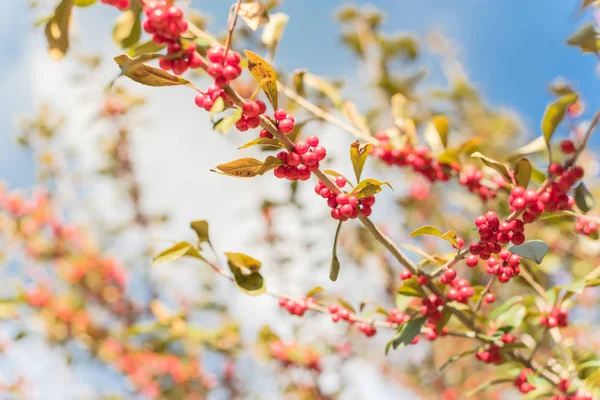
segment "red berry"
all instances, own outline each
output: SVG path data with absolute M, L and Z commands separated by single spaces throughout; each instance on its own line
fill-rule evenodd
M 346 184 L 346 178 L 342 176 L 338 176 L 335 178 L 335 182 L 338 187 L 343 188 Z
M 282 120 L 279 123 L 279 128 L 282 132 L 287 134 L 288 133 L 292 132 L 294 128 L 294 122 L 290 119 L 287 118 Z
M 566 139 L 566 140 L 561 141 L 560 146 L 562 152 L 566 154 L 570 154 L 574 152 L 575 152 L 575 147 L 574 143 L 570 140 Z
M 484 297 L 484 301 L 487 303 L 491 303 L 495 301 L 495 297 L 493 293 L 487 293 Z
M 470 254 L 472 255 L 467 256 L 466 261 L 466 265 L 471 268 L 477 266 L 478 262 L 478 258 L 476 255 Z
M 319 140 L 317 136 L 314 135 L 307 137 L 306 141 L 310 147 L 315 147 L 319 145 Z

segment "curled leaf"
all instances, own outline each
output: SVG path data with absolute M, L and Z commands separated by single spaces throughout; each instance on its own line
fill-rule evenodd
M 332 260 L 330 266 L 330 274 L 329 276 L 331 281 L 336 281 L 338 277 L 340 268 L 340 264 L 339 260 L 337 256 L 337 246 L 338 238 L 342 225 L 342 221 L 340 221 L 336 230 L 333 247 L 332 254 Z
M 189 256 L 197 258 L 202 259 L 201 255 L 198 252 L 190 243 L 184 242 L 180 242 L 163 251 L 154 256 L 152 266 L 162 263 L 173 261 L 180 258 L 184 256 Z
M 137 43 L 141 36 L 141 23 L 140 19 L 141 9 L 138 7 L 132 8 L 120 14 L 113 29 L 113 39 L 116 44 L 122 48 L 127 48 L 132 46 Z
M 546 142 L 548 145 L 556 129 L 565 116 L 568 107 L 579 99 L 577 93 L 571 93 L 563 96 L 553 103 L 547 106 L 541 124 L 541 129 Z
M 592 194 L 587 188 L 582 181 L 575 189 L 574 193 L 574 197 L 575 203 L 580 210 L 584 213 L 586 213 L 591 210 L 595 206 L 595 202 L 594 198 Z
M 126 55 L 120 55 L 114 58 L 121 69 L 123 75 L 139 83 L 150 86 L 169 86 L 186 85 L 195 88 L 193 84 L 185 79 L 171 74 L 158 68 L 153 67 L 142 63 L 150 58 L 157 58 L 153 55 L 143 54 L 142 58 L 132 59 Z
M 258 260 L 254 259 L 254 258 L 243 253 L 230 252 L 226 252 L 225 254 L 229 262 L 230 268 L 236 267 L 237 268 L 246 268 L 252 272 L 256 272 L 260 270 L 262 263 Z
M 531 180 L 533 168 L 531 163 L 527 158 L 522 158 L 515 163 L 514 174 L 515 180 L 517 185 L 526 188 Z
M 509 183 L 512 184 L 512 179 L 505 165 L 497 161 L 485 156 L 479 152 L 474 152 L 471 156 L 476 158 L 480 158 L 484 164 L 500 173 L 503 178 Z
M 356 178 L 357 182 L 360 182 L 360 177 L 368 156 L 371 150 L 372 146 L 370 143 L 360 145 L 359 140 L 352 143 L 350 150 L 350 158 L 352 163 Z
M 258 175 L 262 175 L 270 170 L 284 164 L 283 162 L 277 158 L 270 155 L 264 162 L 254 158 L 244 158 L 232 161 L 228 163 L 219 165 L 211 171 L 226 175 L 245 178 L 253 177 Z
M 284 148 L 285 147 L 278 139 L 272 138 L 258 138 L 254 140 L 247 143 L 240 147 L 238 148 L 240 149 L 244 149 L 257 145 L 262 145 L 270 147 Z
M 353 189 L 352 193 L 357 199 L 361 199 L 367 197 L 372 196 L 378 193 L 382 190 L 382 186 L 385 185 L 391 188 L 391 185 L 387 182 L 371 178 L 369 178 L 362 181 Z
M 259 1 L 254 1 L 240 4 L 239 7 L 238 15 L 245 21 L 249 28 L 255 31 L 261 26 L 269 22 L 269 16 L 266 7 Z

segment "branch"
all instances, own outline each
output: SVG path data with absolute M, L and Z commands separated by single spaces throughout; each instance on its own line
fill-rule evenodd
M 600 119 L 600 110 L 598 110 L 594 116 L 588 127 L 580 144 L 577 148 L 571 159 L 567 162 L 567 166 L 571 166 L 575 164 L 580 155 L 587 146 L 587 144 L 590 138 L 592 133 L 597 125 Z

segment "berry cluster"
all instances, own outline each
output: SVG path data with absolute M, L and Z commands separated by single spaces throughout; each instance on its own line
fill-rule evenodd
M 448 300 L 462 303 L 466 304 L 471 297 L 474 296 L 475 292 L 474 288 L 470 286 L 469 280 L 465 279 L 458 279 L 451 282 L 452 287 L 448 290 L 447 294 Z
M 302 317 L 306 311 L 309 307 L 316 304 L 315 299 L 310 297 L 303 299 L 295 300 L 281 297 L 278 301 L 279 306 L 286 309 L 291 315 L 296 315 Z
M 467 187 L 470 192 L 478 194 L 482 201 L 486 201 L 490 198 L 496 198 L 496 191 L 487 187 L 482 185 L 481 182 L 484 176 L 483 171 L 475 167 L 476 166 L 468 165 L 460 174 L 458 180 L 460 184 Z
M 421 310 L 421 314 L 428 317 L 427 322 L 433 324 L 437 324 L 442 318 L 442 309 L 445 303 L 445 299 L 434 294 L 430 294 L 428 297 L 422 300 Z
M 523 221 L 516 219 L 509 222 L 501 222 L 495 212 L 490 211 L 484 215 L 479 216 L 474 220 L 477 227 L 480 238 L 479 242 L 470 244 L 469 249 L 470 254 L 466 259 L 467 266 L 472 268 L 476 266 L 478 262 L 478 257 L 483 260 L 489 260 L 492 254 L 499 254 L 502 250 L 502 245 L 507 244 L 511 242 L 516 245 L 520 245 L 525 241 Z
M 358 326 L 359 330 L 364 333 L 367 337 L 371 337 L 373 336 L 377 333 L 377 329 L 374 325 L 367 322 L 362 322 L 358 324 Z
M 396 308 L 392 308 L 394 309 L 391 309 L 387 317 L 387 322 L 398 324 L 402 324 L 410 320 L 410 315 L 403 313 L 400 309 Z
M 260 120 L 259 116 L 266 112 L 266 105 L 263 101 L 259 100 L 250 100 L 243 104 L 242 110 L 242 114 L 241 119 L 237 121 L 235 125 L 238 130 L 242 132 L 246 131 L 249 129 L 254 129 L 260 125 Z M 265 130 L 261 130 L 261 138 L 262 137 L 267 137 L 262 132 L 263 131 L 269 133 Z M 269 136 L 273 136 L 269 134 Z
M 514 386 L 518 388 L 521 393 L 525 394 L 532 391 L 536 389 L 536 387 L 532 384 L 527 381 L 527 376 L 534 373 L 533 372 L 532 370 L 528 368 L 525 369 L 524 368 L 516 378 L 514 382 Z
M 520 273 L 520 269 L 519 265 L 521 261 L 521 257 L 516 254 L 512 254 L 508 249 L 504 249 L 498 254 L 498 258 L 492 256 L 488 259 L 487 264 L 486 272 L 497 276 L 500 283 L 505 283 Z
M 310 179 L 311 172 L 316 171 L 320 165 L 319 163 L 326 157 L 326 152 L 325 148 L 319 145 L 319 140 L 315 135 L 307 137 L 306 141 L 298 140 L 294 146 L 294 151 L 282 151 L 277 154 L 277 158 L 285 164 L 274 169 L 274 175 L 278 178 L 282 179 L 284 178 L 293 181 L 301 180 L 304 181 Z
M 502 355 L 499 347 L 493 344 L 487 346 L 487 349 L 483 350 L 479 350 L 476 354 L 477 359 L 485 363 L 492 364 L 500 364 L 502 361 Z
M 455 270 L 451 268 L 447 268 L 443 273 L 440 279 L 442 283 L 447 285 L 451 284 L 454 280 L 456 278 L 457 274 Z
M 594 235 L 598 230 L 598 223 L 594 221 L 590 221 L 583 217 L 578 217 L 575 226 L 575 231 L 584 235 L 589 236 Z
M 235 79 L 241 75 L 242 69 L 240 65 L 241 59 L 240 54 L 232 50 L 226 51 L 225 47 L 217 44 L 211 47 L 207 52 L 207 57 L 210 62 L 206 68 L 207 73 L 214 79 L 216 85 L 220 87 L 225 87 L 231 81 Z
M 436 159 L 432 157 L 428 148 L 423 146 L 413 148 L 407 144 L 401 149 L 394 148 L 389 143 L 389 139 L 385 132 L 378 132 L 377 137 L 380 142 L 381 146 L 373 148 L 372 153 L 373 155 L 389 165 L 395 165 L 400 167 L 411 166 L 414 171 L 423 176 L 431 182 L 442 181 L 448 181 L 451 176 L 451 172 L 452 168 L 445 164 L 439 163 Z
M 158 44 L 171 44 L 174 42 L 178 42 L 179 38 L 188 29 L 188 23 L 185 19 L 182 10 L 170 2 L 163 0 L 158 0 L 154 1 L 145 2 L 144 9 L 147 19 L 143 25 L 144 30 L 148 33 L 153 35 L 152 40 Z
M 568 311 L 565 307 L 557 308 L 551 306 L 547 306 L 542 312 L 540 319 L 540 323 L 550 328 L 558 327 L 566 327 L 568 323 Z
M 511 212 L 514 211 L 523 212 L 522 218 L 525 223 L 531 223 L 544 211 L 545 207 L 543 202 L 539 201 L 537 191 L 530 189 L 526 189 L 521 186 L 517 186 L 512 189 L 508 199 Z
M 550 399 L 555 400 L 592 400 L 595 398 L 591 392 L 586 392 L 579 390 L 571 394 L 555 395 Z M 560 390 L 564 392 L 567 390 L 570 385 L 570 382 L 565 380 L 567 383 L 566 389 L 563 389 L 563 378 L 559 385 Z
M 333 219 L 344 221 L 348 219 L 355 219 L 361 214 L 368 217 L 372 212 L 371 208 L 375 202 L 375 196 L 369 196 L 364 198 L 358 199 L 353 195 L 341 192 L 337 195 L 327 188 L 323 182 L 319 181 L 315 187 L 315 192 L 322 197 L 327 199 L 327 204 L 332 208 L 331 215 Z M 340 188 L 344 187 L 346 183 L 346 179 L 339 175 L 335 180 L 336 185 Z
M 128 9 L 130 5 L 130 0 L 101 0 L 101 3 L 116 7 L 117 8 L 122 11 L 124 11 Z
M 555 178 L 551 185 L 544 192 L 539 195 L 539 201 L 544 205 L 544 210 L 549 212 L 554 211 L 568 210 L 574 205 L 574 201 L 572 197 L 568 196 L 568 192 L 574 184 L 584 176 L 584 170 L 580 166 L 566 167 L 559 163 L 552 163 L 549 168 L 549 171 Z
M 290 115 L 283 109 L 277 109 L 274 113 L 274 118 L 275 118 L 278 129 L 285 134 L 289 134 L 294 130 L 295 126 L 295 122 L 294 117 Z
M 230 105 L 231 103 L 228 96 L 220 87 L 216 85 L 212 85 L 207 89 L 206 93 L 198 93 L 195 98 L 195 104 L 199 107 L 204 109 L 209 112 L 213 106 L 215 101 L 220 97 L 224 100 L 225 103 Z
M 197 46 L 193 43 L 186 44 L 185 48 L 178 42 L 173 42 L 168 44 L 167 53 L 168 57 L 159 58 L 159 64 L 160 68 L 166 71 L 172 70 L 175 75 L 182 75 L 189 69 L 187 68 L 196 69 L 202 67 L 204 63 L 203 59 L 197 51 Z
M 329 313 L 330 311 L 332 321 L 336 323 L 340 321 L 340 320 L 344 320 L 353 325 L 354 321 L 351 313 L 348 309 L 344 308 L 340 308 L 337 304 L 330 304 L 328 307 Z
M 286 367 L 293 366 L 305 368 L 319 372 L 321 371 L 320 362 L 320 355 L 315 352 L 312 348 L 293 343 L 288 344 L 280 340 L 275 340 L 270 345 L 270 349 L 271 355 L 282 363 Z
M 436 325 L 430 322 L 429 322 L 424 326 L 427 328 L 425 334 L 425 338 L 430 341 L 434 341 L 435 340 L 440 336 L 445 336 L 447 335 L 449 330 L 446 326 L 442 327 L 441 332 L 438 329 Z

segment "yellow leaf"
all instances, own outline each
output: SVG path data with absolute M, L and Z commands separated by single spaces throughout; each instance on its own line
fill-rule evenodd
M 72 8 L 74 3 L 73 0 L 62 0 L 55 10 L 54 14 L 47 23 L 45 29 L 45 33 L 49 47 L 49 56 L 56 61 L 61 60 L 65 55 L 69 46 L 69 30 Z
M 265 60 L 257 54 L 246 49 L 245 53 L 248 60 L 248 68 L 253 76 L 260 84 L 267 97 L 274 109 L 278 108 L 277 74 L 271 65 Z
M 266 7 L 259 1 L 255 1 L 253 2 L 240 4 L 239 9 L 238 15 L 245 21 L 249 28 L 255 31 L 261 26 L 269 22 L 269 16 Z
M 144 54 L 136 59 L 132 59 L 126 55 L 120 55 L 114 58 L 121 69 L 123 74 L 129 78 L 139 83 L 150 86 L 158 86 L 156 87 L 169 86 L 186 85 L 195 88 L 193 84 L 184 78 L 178 77 L 158 68 L 152 67 L 143 63 L 145 61 L 159 57 L 159 55 L 149 54 Z

